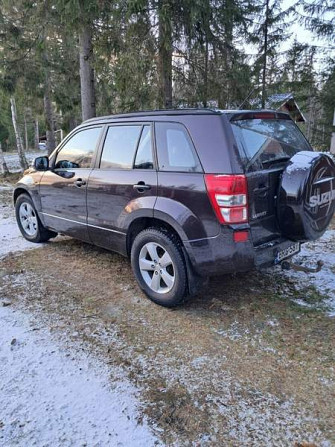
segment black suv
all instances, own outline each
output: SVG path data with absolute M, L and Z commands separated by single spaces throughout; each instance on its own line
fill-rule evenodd
M 335 204 L 335 166 L 331 158 L 322 153 L 315 152 L 288 114 L 272 111 L 222 111 L 203 109 L 142 112 L 96 118 L 85 122 L 70 133 L 49 157 L 38 157 L 16 186 L 14 194 L 17 222 L 24 237 L 31 242 L 42 242 L 63 233 L 130 257 L 133 270 L 139 285 L 150 299 L 164 306 L 174 306 L 198 289 L 199 282 L 210 276 L 275 265 L 299 252 L 301 242 L 316 239 L 323 234 L 333 216 Z

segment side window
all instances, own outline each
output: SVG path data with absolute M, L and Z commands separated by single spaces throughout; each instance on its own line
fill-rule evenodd
M 158 160 L 160 170 L 165 171 L 194 172 L 203 172 L 191 140 L 184 126 L 178 123 L 156 123 L 155 125 Z
M 151 142 L 151 129 L 149 125 L 145 125 L 143 128 L 135 160 L 134 167 L 136 169 L 153 169 L 152 143 Z
M 117 126 L 110 126 L 107 132 L 101 157 L 100 168 L 119 169 L 127 169 L 132 168 L 135 153 L 142 129 L 142 125 L 131 125 L 127 126 L 123 125 Z
M 55 169 L 90 168 L 92 157 L 96 147 L 101 130 L 101 127 L 94 127 L 96 128 L 85 129 L 80 131 L 70 138 L 58 153 L 55 162 Z

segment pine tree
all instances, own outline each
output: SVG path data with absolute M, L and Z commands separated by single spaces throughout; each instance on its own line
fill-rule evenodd
M 328 0 L 313 0 L 311 1 L 302 1 L 301 3 L 305 14 L 303 20 L 308 29 L 316 33 L 319 37 L 323 37 L 330 42 L 335 43 L 335 5 L 334 1 Z
M 280 44 L 290 36 L 287 31 L 288 27 L 288 18 L 293 9 L 282 10 L 282 0 L 265 0 L 257 4 L 257 13 L 254 18 L 255 22 L 254 32 L 251 38 L 251 42 L 257 45 L 259 49 L 255 67 L 255 76 L 259 79 L 261 88 L 261 100 L 262 108 L 264 108 L 267 96 L 267 87 L 269 83 L 269 69 L 270 59 L 276 58 Z

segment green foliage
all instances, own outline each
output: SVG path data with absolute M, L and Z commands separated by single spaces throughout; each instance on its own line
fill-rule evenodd
M 335 87 L 334 62 L 331 58 L 323 74 L 315 70 L 316 47 L 295 41 L 286 53 L 279 52 L 280 46 L 289 35 L 288 27 L 293 17 L 293 8 L 283 9 L 282 0 L 104 0 L 2 0 L 0 14 L 0 139 L 4 147 L 11 144 L 13 134 L 10 116 L 9 96 L 16 95 L 19 123 L 22 129 L 24 117 L 29 121 L 29 139 L 33 140 L 32 125 L 35 118 L 39 118 L 41 134 L 45 133 L 43 100 L 47 87 L 50 91 L 55 115 L 56 127 L 68 132 L 81 121 L 81 105 L 78 46 L 78 37 L 84 25 L 92 29 L 97 114 L 105 114 L 158 107 L 164 103 L 162 96 L 162 70 L 168 80 L 171 67 L 168 56 L 172 54 L 172 74 L 173 106 L 206 106 L 217 105 L 221 108 L 238 108 L 253 90 L 258 91 L 264 79 L 266 94 L 292 92 L 309 122 L 303 129 L 317 147 L 326 148 L 329 143 L 334 109 Z M 317 0 L 301 0 L 305 26 L 324 38 L 331 47 L 334 43 L 335 29 L 335 8 L 333 2 Z M 258 49 L 256 56 L 247 55 L 246 43 Z M 267 2 L 269 7 L 265 15 Z
M 302 20 L 308 28 L 317 34 L 318 36 L 323 37 L 334 43 L 335 41 L 335 5 L 334 1 L 330 0 L 314 0 L 310 1 L 303 1 L 302 3 L 305 14 Z

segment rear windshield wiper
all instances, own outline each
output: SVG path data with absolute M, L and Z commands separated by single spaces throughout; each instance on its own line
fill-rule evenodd
M 268 164 L 279 163 L 284 162 L 290 160 L 291 157 L 289 156 L 282 156 L 284 157 L 269 159 L 270 160 L 265 160 L 261 162 L 263 166 L 264 165 Z

